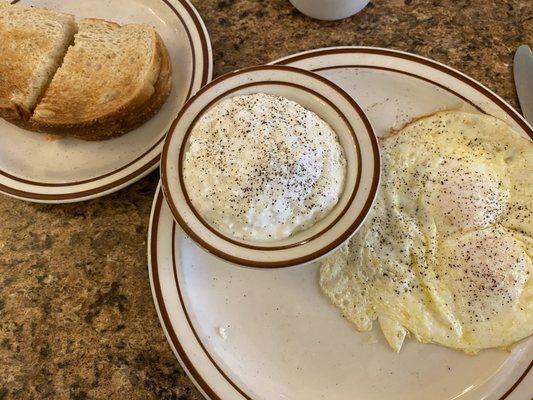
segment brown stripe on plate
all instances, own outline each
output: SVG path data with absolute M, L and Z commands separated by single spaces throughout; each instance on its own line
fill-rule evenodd
M 135 163 L 141 159 L 147 154 L 157 147 L 164 139 L 166 135 L 166 133 L 161 136 L 153 146 L 138 157 L 132 161 L 117 169 L 105 174 L 92 178 L 84 180 L 79 181 L 75 181 L 64 183 L 50 183 L 26 180 L 26 179 L 15 176 L 4 171 L 0 170 L 0 174 L 14 180 L 22 183 L 45 187 L 62 187 L 73 186 L 88 183 L 105 178 L 123 170 L 127 168 Z M 157 162 L 158 157 L 156 157 L 150 161 L 149 164 L 152 165 Z
M 115 181 L 102 186 L 87 190 L 73 193 L 59 194 L 38 194 L 8 187 L 0 183 L 0 190 L 4 192 L 9 193 L 14 196 L 28 199 L 29 197 L 33 200 L 70 200 L 93 195 L 99 193 L 118 187 L 136 177 L 141 175 L 155 165 L 156 165 L 159 159 L 155 158 L 148 163 L 142 166 L 137 170 Z
M 134 171 L 127 176 L 102 186 L 84 191 L 64 194 L 40 194 L 16 189 L 0 184 L 0 190 L 17 197 L 35 200 L 72 200 L 81 197 L 89 196 L 109 190 L 137 177 L 153 166 L 159 161 L 161 155 L 158 155 Z M 121 171 L 136 163 L 156 148 L 164 140 L 167 131 L 150 148 L 134 160 L 119 168 L 108 173 L 92 178 L 85 180 L 60 183 L 49 183 L 29 180 L 15 176 L 0 169 L 0 174 L 10 179 L 31 185 L 46 187 L 65 187 L 78 185 L 93 182 L 108 177 Z M 202 50 L 203 69 L 202 72 L 201 87 L 207 83 L 209 76 L 209 62 L 208 39 L 197 14 L 193 8 L 187 0 L 177 0 L 189 14 L 198 32 Z M 196 71 L 196 50 L 191 33 L 183 18 L 169 0 L 160 0 L 167 5 L 180 21 L 187 35 L 192 55 L 192 67 L 190 83 L 185 101 L 191 96 L 194 83 L 194 75 Z M 21 0 L 16 0 L 10 4 L 18 3 Z
M 501 108 L 533 139 L 533 130 L 521 116 L 519 113 L 493 92 L 476 81 L 460 72 L 448 66 L 421 56 L 394 50 L 379 48 L 349 47 L 338 47 L 340 48 L 321 49 L 289 57 L 273 63 L 273 65 L 285 65 L 306 59 L 318 57 L 326 55 L 341 54 L 374 54 L 398 58 L 407 60 L 422 64 L 436 69 L 449 75 L 467 84 L 487 97 Z M 436 82 L 424 77 L 409 73 L 412 76 L 436 85 L 454 94 L 460 98 L 464 98 L 460 94 L 449 88 L 443 86 Z M 471 104 L 473 102 L 467 101 Z
M 531 369 L 533 366 L 533 361 L 531 361 L 529 365 L 520 377 L 499 400 L 505 400 L 519 385 L 528 374 Z
M 435 82 L 430 79 L 408 72 L 392 68 L 375 66 L 361 65 L 337 65 L 339 66 L 325 67 L 314 69 L 313 68 L 313 72 L 317 72 L 329 70 L 348 68 L 372 69 L 381 70 L 398 73 L 420 79 L 439 87 L 451 93 L 478 110 L 479 111 L 485 114 L 487 114 L 483 109 L 462 95 L 454 91 L 439 83 Z
M 157 251 L 157 242 L 159 222 L 163 200 L 164 198 L 162 191 L 158 190 L 156 197 L 152 222 L 152 228 L 150 232 L 150 253 L 151 269 L 154 282 L 155 299 L 157 307 L 159 308 L 162 322 L 169 337 L 172 344 L 189 373 L 200 388 L 213 400 L 222 400 L 199 373 L 187 355 L 179 340 L 170 320 L 168 311 L 165 306 L 158 272 Z M 208 359 L 230 385 L 247 400 L 253 400 L 228 377 L 210 355 L 195 329 L 185 306 L 178 279 L 176 269 L 175 241 L 176 237 L 176 224 L 173 220 L 172 224 L 171 247 L 172 255 L 173 273 L 177 291 L 181 307 L 186 317 L 187 322 L 197 341 Z
M 198 372 L 194 366 L 180 342 L 174 330 L 170 321 L 169 314 L 165 306 L 159 278 L 157 255 L 157 235 L 161 209 L 163 198 L 161 191 L 156 194 L 156 201 L 152 223 L 152 228 L 150 233 L 151 239 L 150 253 L 151 269 L 154 281 L 155 301 L 160 311 L 161 319 L 169 338 L 185 367 L 201 389 L 213 400 L 222 400 L 208 384 Z
M 199 34 L 202 49 L 203 61 L 203 67 L 201 82 L 201 86 L 203 86 L 209 81 L 209 73 L 210 65 L 209 58 L 208 34 L 206 30 L 205 25 L 201 22 L 199 14 L 195 8 L 191 4 L 188 0 L 178 0 L 183 7 L 188 11 Z M 163 0 L 179 17 L 184 25 L 183 19 L 181 17 L 170 3 L 169 0 Z M 191 83 L 186 99 L 191 97 L 193 84 Z M 192 76 L 194 76 L 195 58 L 193 51 L 193 71 Z M 191 43 L 191 48 L 193 49 L 190 33 L 187 28 L 188 37 Z
M 181 306 L 183 310 L 186 317 L 187 322 L 193 333 L 198 343 L 204 352 L 207 357 L 223 377 L 230 383 L 233 388 L 247 400 L 253 400 L 242 390 L 226 375 L 207 350 L 205 346 L 201 340 L 192 323 L 183 298 L 177 274 L 176 263 L 175 238 L 176 240 L 176 224 L 173 220 L 172 225 L 172 260 L 174 280 L 176 285 L 177 290 Z

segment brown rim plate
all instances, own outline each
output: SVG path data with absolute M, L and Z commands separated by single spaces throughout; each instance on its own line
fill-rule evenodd
M 130 22 L 147 23 L 154 26 L 163 39 L 171 56 L 173 72 L 173 87 L 172 92 L 160 111 L 155 116 L 140 127 L 121 137 L 103 142 L 89 142 L 73 139 L 52 140 L 48 135 L 25 131 L 0 119 L 0 192 L 10 196 L 36 202 L 58 203 L 81 201 L 101 196 L 120 189 L 136 181 L 157 168 L 164 138 L 173 119 L 186 100 L 210 80 L 212 75 L 212 55 L 208 33 L 198 13 L 188 0 L 120 0 L 85 2 L 50 0 L 23 0 L 19 3 L 73 13 L 78 19 L 91 16 L 126 23 Z
M 262 399 L 281 398 L 292 399 L 326 398 L 344 399 L 409 398 L 414 400 L 432 398 L 468 400 L 483 398 L 495 400 L 529 400 L 533 391 L 532 367 L 533 339 L 525 340 L 514 346 L 511 352 L 489 351 L 473 357 L 437 346 L 420 344 L 413 341 L 398 355 L 392 353 L 380 335 L 355 333 L 350 325 L 338 317 L 338 313 L 319 293 L 317 282 L 317 266 L 271 270 L 237 269 L 199 249 L 176 224 L 160 189 L 154 201 L 149 234 L 149 270 L 155 304 L 168 339 L 179 360 L 207 399 Z M 317 50 L 297 55 L 283 61 L 301 68 L 321 68 L 319 73 L 335 81 L 357 99 L 380 134 L 386 133 L 385 127 L 442 108 L 461 107 L 474 112 L 488 112 L 508 121 L 523 135 L 531 135 L 531 129 L 512 108 L 473 80 L 440 64 L 412 55 L 383 49 L 344 48 Z M 377 98 L 365 99 L 372 87 Z M 384 107 L 396 115 L 384 116 Z M 419 101 L 409 103 L 412 95 Z

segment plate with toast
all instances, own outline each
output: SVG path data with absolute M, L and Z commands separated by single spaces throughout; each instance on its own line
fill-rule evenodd
M 198 13 L 187 0 L 97 0 L 84 2 L 51 0 L 24 0 L 11 3 L 0 0 L 0 96 L 0 192 L 10 196 L 34 202 L 57 203 L 82 201 L 108 194 L 131 184 L 157 168 L 166 133 L 176 115 L 187 99 L 212 78 L 212 55 L 208 33 Z

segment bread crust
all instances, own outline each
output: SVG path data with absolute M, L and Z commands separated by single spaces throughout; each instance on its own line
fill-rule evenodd
M 20 120 L 26 120 L 29 118 L 30 114 L 29 110 L 26 109 L 20 105 L 12 101 L 5 99 L 0 99 L 0 117 L 8 121 L 13 123 Z
M 157 45 L 161 47 L 162 57 L 160 75 L 155 86 L 155 92 L 151 98 L 143 105 L 139 113 L 132 113 L 122 120 L 121 128 L 115 133 L 118 136 L 136 128 L 153 117 L 160 109 L 168 97 L 172 87 L 172 71 L 170 58 L 167 49 L 160 38 Z

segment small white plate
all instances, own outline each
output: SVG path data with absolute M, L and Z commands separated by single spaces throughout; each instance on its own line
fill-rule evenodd
M 207 251 L 227 261 L 246 266 L 269 268 L 302 265 L 319 259 L 337 248 L 352 236 L 363 222 L 374 201 L 379 182 L 380 166 L 378 143 L 369 121 L 352 97 L 332 82 L 318 75 L 302 69 L 284 66 L 257 66 L 239 70 L 219 77 L 204 87 L 186 103 L 173 123 L 166 138 L 161 160 L 161 178 L 166 200 L 176 220 L 184 231 Z M 230 97 L 255 93 L 263 93 L 284 97 L 297 103 L 321 117 L 335 131 L 344 150 L 346 161 L 346 176 L 344 188 L 337 204 L 328 215 L 308 229 L 298 232 L 287 239 L 264 243 L 239 240 L 228 236 L 208 223 L 193 206 L 186 189 L 183 174 L 183 159 L 189 147 L 188 135 L 204 113 L 219 102 Z
M 207 31 L 198 13 L 188 0 L 94 0 L 86 1 L 64 0 L 22 0 L 20 4 L 27 4 L 75 14 L 77 20 L 87 17 L 101 18 L 121 23 L 147 23 L 154 27 L 164 40 L 171 58 L 173 73 L 173 88 L 167 100 L 159 112 L 143 125 L 121 137 L 105 141 L 91 142 L 68 138 L 50 141 L 46 134 L 26 131 L 0 119 L 0 192 L 10 196 L 30 201 L 50 203 L 62 203 L 86 200 L 116 191 L 136 181 L 157 168 L 166 132 L 181 107 L 190 96 L 212 79 L 212 56 L 210 42 Z
M 252 399 L 257 400 L 354 400 L 530 400 L 533 392 L 533 337 L 512 346 L 512 351 L 487 350 L 474 357 L 439 346 L 408 340 L 399 355 L 390 350 L 380 331 L 358 334 L 321 293 L 318 284 L 318 264 L 275 270 L 237 268 L 208 254 L 196 246 L 174 222 L 160 190 L 154 201 L 149 234 L 149 272 L 155 304 L 163 327 L 172 348 L 189 375 L 207 398 L 230 400 Z M 342 87 L 363 107 L 378 133 L 386 133 L 390 127 L 398 127 L 412 118 L 447 108 L 462 108 L 473 111 L 484 111 L 506 120 L 525 136 L 533 136 L 532 128 L 504 101 L 484 87 L 457 71 L 427 59 L 391 50 L 367 48 L 334 48 L 314 51 L 292 56 L 284 60 L 285 64 L 316 70 Z

